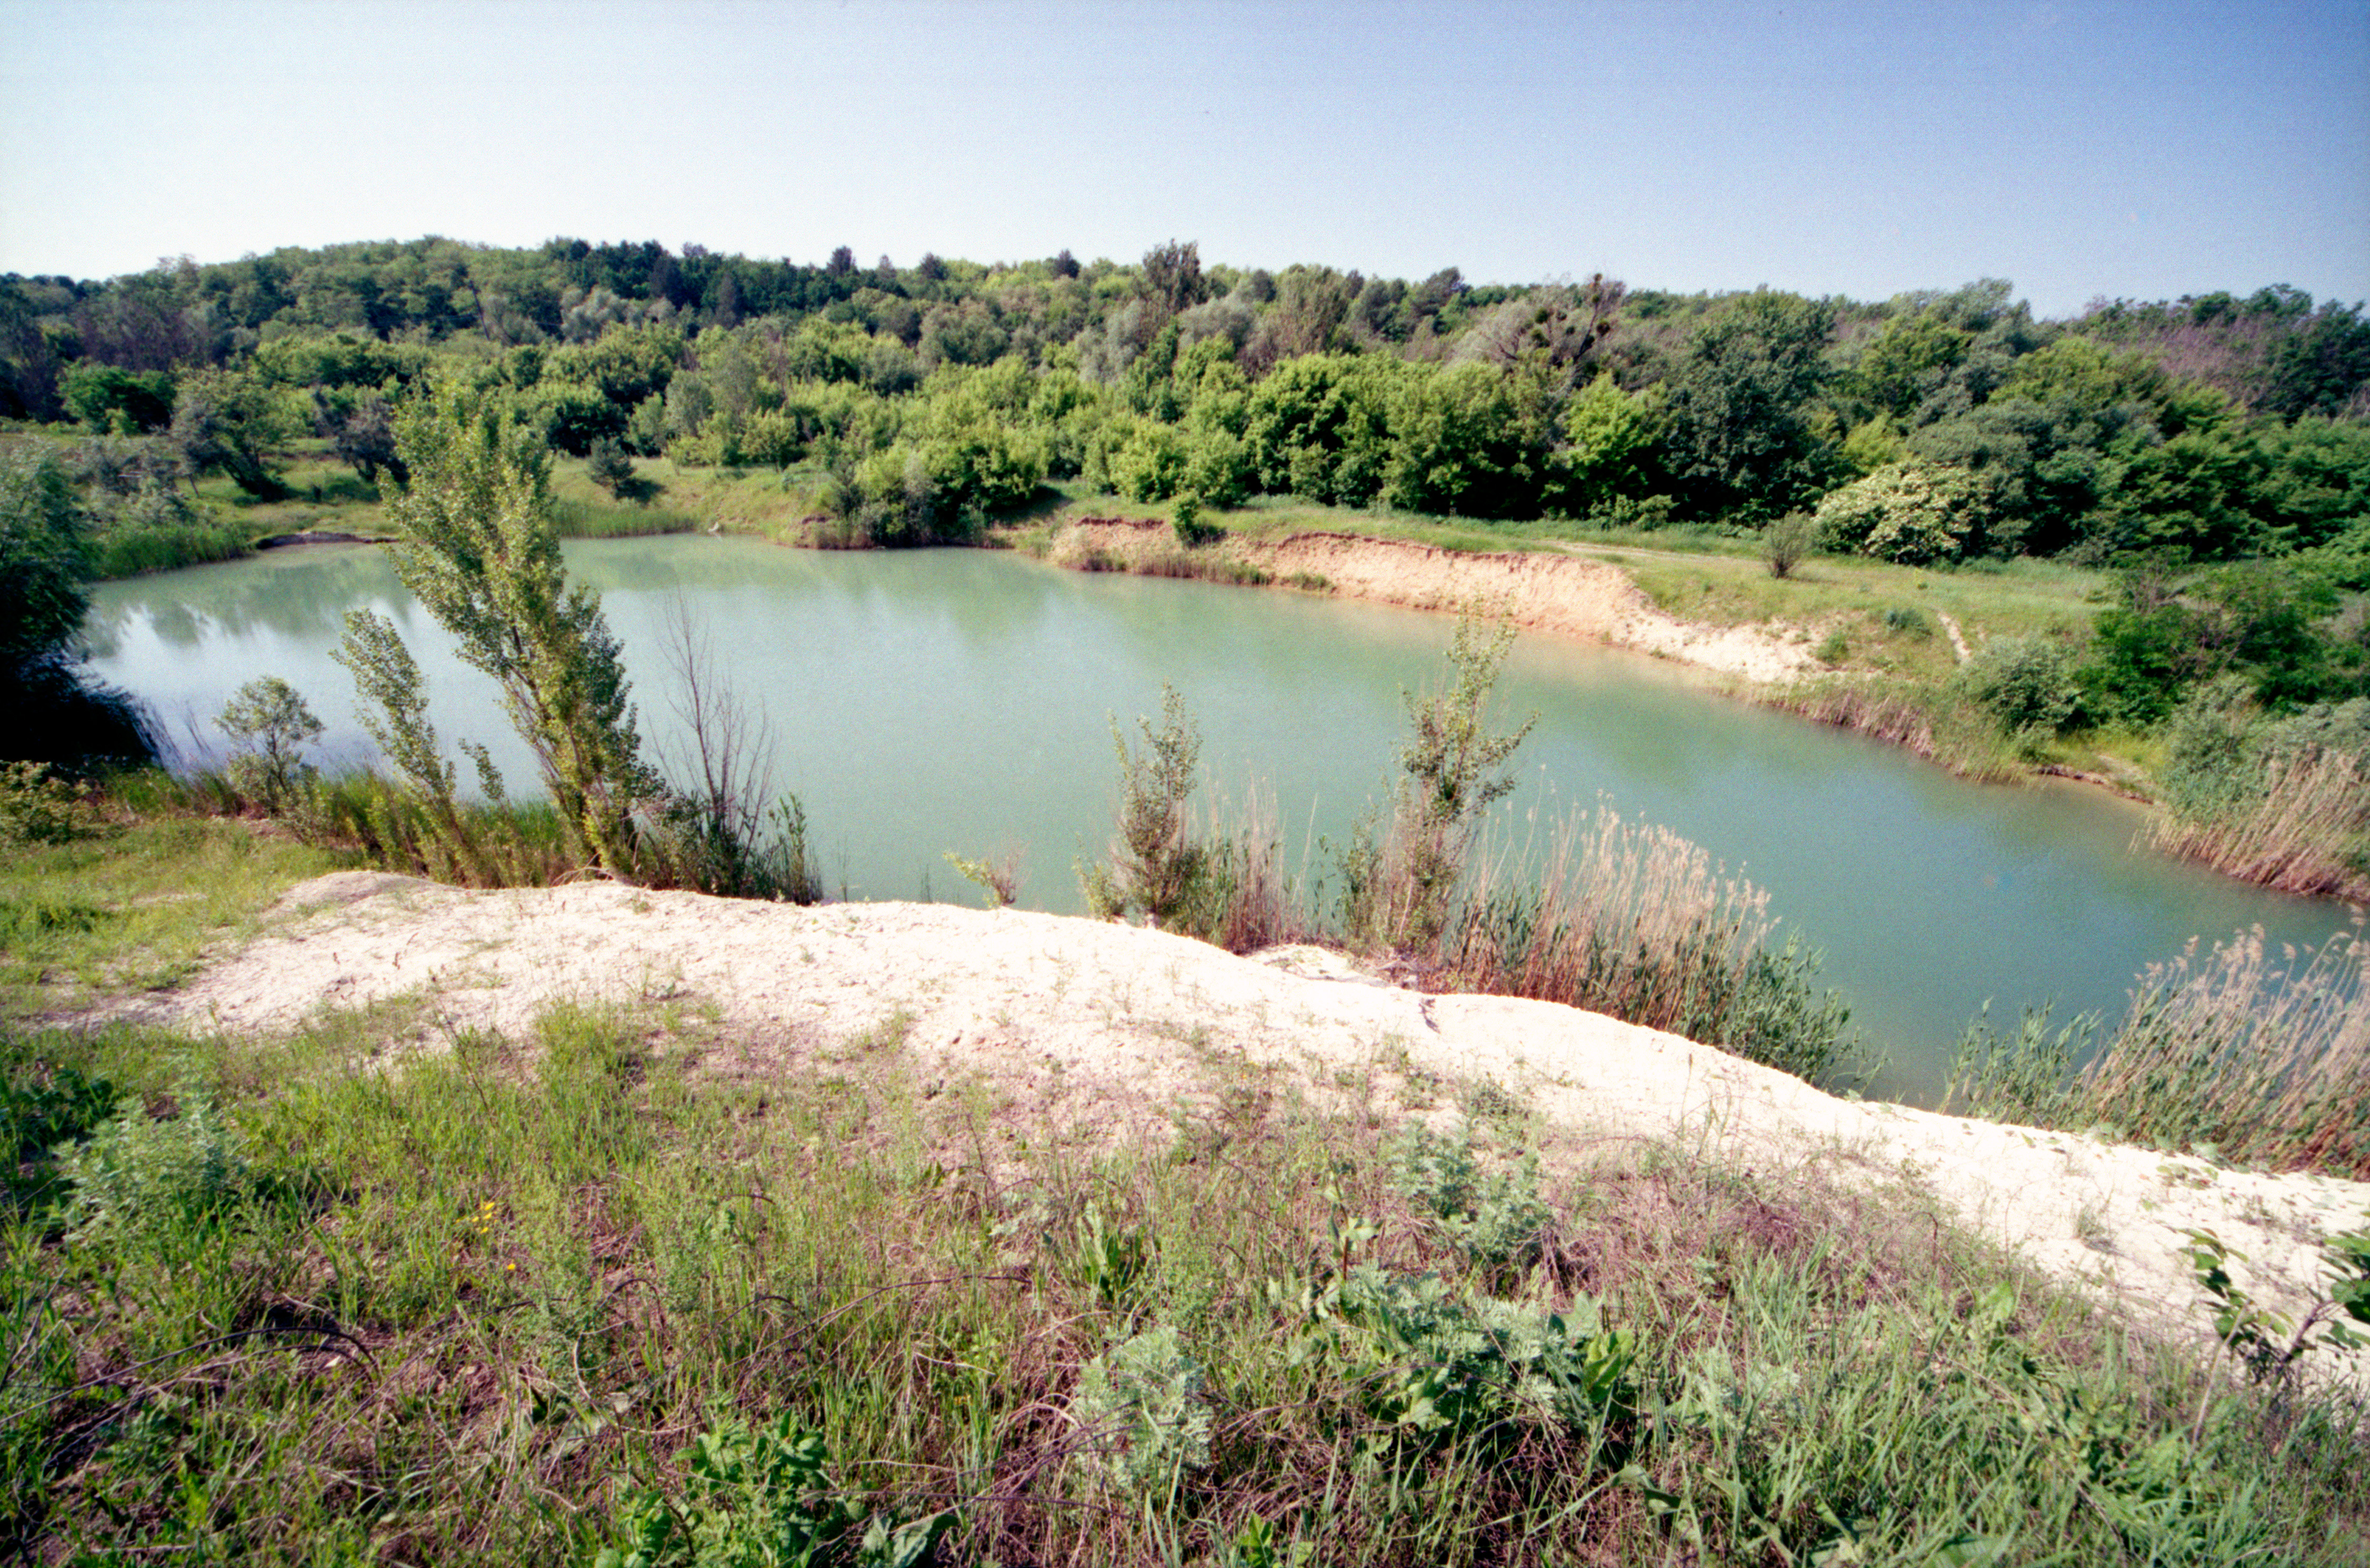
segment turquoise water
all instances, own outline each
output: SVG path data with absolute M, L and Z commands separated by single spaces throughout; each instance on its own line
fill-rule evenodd
M 971 551 L 834 554 L 788 551 L 745 540 L 674 537 L 570 544 L 570 569 L 598 589 L 633 670 L 644 735 L 662 758 L 681 746 L 663 651 L 669 611 L 679 603 L 709 639 L 740 694 L 763 711 L 777 740 L 777 781 L 802 797 L 829 881 L 852 898 L 977 899 L 942 856 L 1021 851 L 1024 905 L 1068 912 L 1081 908 L 1073 862 L 1105 846 L 1115 788 L 1111 723 L 1158 713 L 1163 681 L 1176 685 L 1201 727 L 1210 791 L 1239 804 L 1256 784 L 1282 825 L 1289 863 L 1317 875 L 1360 811 L 1382 795 L 1404 717 L 1401 690 L 1436 684 L 1453 626 L 1446 617 L 1289 593 L 1061 571 L 1007 555 Z M 2031 1001 L 2116 1012 L 2139 967 L 2259 922 L 2275 941 L 2317 942 L 2349 921 L 2343 908 L 2264 893 L 2134 849 L 2142 817 L 2130 806 L 2075 785 L 1971 785 L 1893 749 L 1716 696 L 1656 661 L 1534 635 L 1517 643 L 1498 695 L 1507 721 L 1536 710 L 1539 725 L 1517 757 L 1524 785 L 1499 811 L 1508 842 L 1539 838 L 1558 814 L 1597 804 L 1668 825 L 1769 890 L 1771 909 L 1826 952 L 1826 973 L 1889 1064 L 1873 1092 L 1930 1099 L 1965 1021 L 1988 999 L 2008 1020 Z M 208 719 L 244 681 L 268 672 L 291 681 L 325 720 L 330 757 L 366 757 L 347 674 L 328 659 L 347 608 L 371 606 L 394 619 L 427 670 L 440 734 L 487 742 L 516 785 L 534 776 L 486 681 L 465 669 L 374 548 L 325 545 L 100 586 L 86 633 L 99 670 L 148 700 L 192 758 L 219 748 Z

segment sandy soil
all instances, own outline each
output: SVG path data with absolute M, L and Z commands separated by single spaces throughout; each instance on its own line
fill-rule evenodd
M 926 1099 L 956 1091 L 984 1095 L 996 1138 L 1066 1137 L 1090 1145 L 1170 1138 L 1202 1120 L 1295 1097 L 1321 1106 L 1448 1117 L 1460 1089 L 1488 1082 L 1531 1107 L 1550 1162 L 1570 1168 L 1628 1140 L 1655 1139 L 1766 1172 L 1814 1165 L 1853 1182 L 1913 1188 L 2050 1272 L 2157 1316 L 2195 1325 L 2197 1292 L 2180 1251 L 2188 1227 L 2211 1228 L 2249 1260 L 2235 1272 L 2260 1299 L 2292 1310 L 2317 1279 L 2318 1241 L 2370 1220 L 2370 1184 L 2250 1173 L 2073 1136 L 1840 1099 L 1776 1072 L 1676 1037 L 1547 1002 L 1406 991 L 1316 948 L 1283 948 L 1248 959 L 1157 932 L 1030 912 L 890 903 L 793 908 L 589 883 L 551 889 L 468 892 L 377 873 L 348 872 L 302 885 L 259 938 L 175 991 L 115 1001 L 103 1013 L 242 1035 L 289 1029 L 319 1011 L 407 996 L 420 999 L 424 1048 L 471 1027 L 519 1035 L 544 1006 L 562 998 L 680 1008 L 712 1020 L 720 1069 L 763 1074 L 802 1063 L 893 1072 Z
M 1340 594 L 1418 609 L 1457 610 L 1473 603 L 1524 627 L 1640 651 L 1764 683 L 1787 681 L 1816 667 L 1801 635 L 1765 625 L 1714 627 L 1686 622 L 1659 610 L 1620 568 L 1605 562 L 1549 553 L 1474 553 L 1336 532 L 1313 532 L 1229 547 L 1284 582 L 1302 573 L 1323 577 Z M 1166 526 L 1122 519 L 1087 519 L 1069 525 L 1093 550 L 1120 558 L 1175 546 Z

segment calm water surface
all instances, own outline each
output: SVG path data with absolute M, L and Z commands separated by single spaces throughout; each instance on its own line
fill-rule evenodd
M 942 854 L 1024 851 L 1024 905 L 1068 912 L 1081 908 L 1073 861 L 1101 852 L 1116 787 L 1110 719 L 1157 714 L 1164 680 L 1180 690 L 1202 730 L 1211 791 L 1239 802 L 1253 786 L 1273 801 L 1292 861 L 1321 872 L 1320 835 L 1337 841 L 1385 783 L 1404 715 L 1400 690 L 1435 684 L 1453 626 L 1445 617 L 1298 595 L 1060 571 L 1008 555 L 970 551 L 838 555 L 783 550 L 743 540 L 673 537 L 570 544 L 570 569 L 599 590 L 635 673 L 644 735 L 663 756 L 680 743 L 662 650 L 669 608 L 680 601 L 706 630 L 741 694 L 764 707 L 779 740 L 778 780 L 803 798 L 830 882 L 856 898 L 974 899 Z M 2258 922 L 2276 940 L 2316 943 L 2348 921 L 2343 908 L 2266 894 L 2132 849 L 2141 818 L 2130 806 L 2071 785 L 1970 785 L 1891 749 L 1708 694 L 1655 661 L 1534 635 L 1518 643 L 1499 692 L 1501 715 L 1539 715 L 1503 824 L 1517 840 L 1597 801 L 1674 828 L 1770 890 L 1772 910 L 1806 932 L 1889 1064 L 1875 1091 L 1930 1099 L 1964 1022 L 1988 999 L 2009 1022 L 2030 1001 L 2116 1012 L 2139 967 Z M 427 671 L 440 736 L 486 741 L 517 787 L 535 775 L 486 681 L 463 667 L 374 548 L 322 546 L 100 586 L 87 628 L 97 668 L 152 704 L 188 754 L 210 755 L 220 744 L 208 721 L 237 686 L 262 673 L 287 678 L 323 717 L 331 756 L 367 756 L 347 674 L 328 658 L 348 607 L 369 606 L 394 619 Z

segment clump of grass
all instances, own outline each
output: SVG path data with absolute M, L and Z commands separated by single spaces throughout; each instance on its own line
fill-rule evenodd
M 191 566 L 232 560 L 252 554 L 255 531 L 247 523 L 194 519 L 187 523 L 133 529 L 102 531 L 94 542 L 91 553 L 92 574 L 101 579 L 115 579 Z
M 2172 810 L 2157 816 L 2149 832 L 2151 848 L 2194 860 L 2249 882 L 2302 895 L 2370 898 L 2370 765 L 2341 750 L 2300 750 L 2270 757 L 2251 787 L 2218 808 L 2189 814 Z
M 1942 689 L 1899 681 L 1856 677 L 1823 679 L 1765 689 L 1754 693 L 1757 700 L 1778 710 L 1855 732 L 1908 750 L 1964 777 L 1988 781 L 2013 777 L 2018 770 L 1998 726 L 1982 712 Z
M 1815 988 L 1819 956 L 1794 937 L 1775 949 L 1766 891 L 1715 866 L 1705 851 L 1663 826 L 1628 821 L 1602 803 L 1591 818 L 1562 823 L 1540 869 L 1494 864 L 1471 887 L 1443 957 L 1444 976 L 1463 989 L 1562 1002 L 1714 1045 L 1815 1082 L 1844 1067 L 1855 1048 L 1847 1033 L 1848 1009 L 1837 995 Z
M 1949 1096 L 1983 1115 L 2065 1127 L 2110 1127 L 2127 1138 L 2165 1147 L 2203 1149 L 2238 1162 L 2370 1176 L 2370 950 L 2355 933 L 2341 933 L 2317 949 L 2269 954 L 2259 928 L 2198 954 L 2194 948 L 2142 974 L 2121 1027 L 2077 1075 L 2074 1071 L 2096 1034 L 2097 1020 L 2084 1018 L 2051 1035 L 2042 1014 L 2030 1015 L 2015 1036 L 1999 1036 L 1979 1023 L 1962 1042 Z
M 554 500 L 552 511 L 555 529 L 560 537 L 594 539 L 663 535 L 696 532 L 701 524 L 690 512 L 657 505 L 614 502 L 604 499 L 569 498 Z

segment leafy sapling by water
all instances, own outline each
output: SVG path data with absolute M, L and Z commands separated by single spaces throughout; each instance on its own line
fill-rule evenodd
M 317 776 L 317 768 L 302 757 L 301 749 L 319 737 L 324 727 L 299 693 L 278 676 L 263 676 L 246 683 L 236 692 L 213 721 L 236 748 L 227 769 L 234 786 L 274 815 L 283 814 L 301 800 Z

